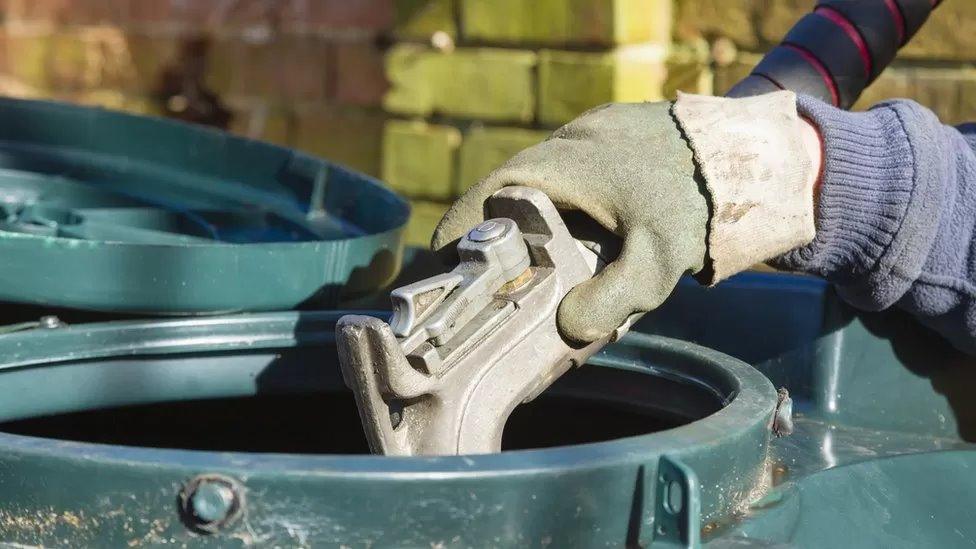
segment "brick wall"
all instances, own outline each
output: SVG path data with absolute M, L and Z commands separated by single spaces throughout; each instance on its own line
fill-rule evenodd
M 415 203 L 408 239 L 422 245 L 451 199 L 514 153 L 544 138 L 550 130 L 592 106 L 609 101 L 670 99 L 678 89 L 700 93 L 723 92 L 749 71 L 758 59 L 816 1 L 805 0 L 1 0 L 0 93 L 25 97 L 50 97 L 221 126 L 238 133 L 300 148 L 383 178 Z M 910 96 L 934 108 L 948 123 L 976 119 L 976 33 L 956 29 L 976 29 L 976 1 L 946 0 L 933 18 L 888 71 L 866 92 L 860 106 L 888 97 Z
M 384 139 L 383 178 L 396 189 L 416 199 L 417 213 L 409 231 L 412 242 L 424 243 L 449 201 L 516 152 L 545 138 L 549 132 L 592 106 L 611 101 L 659 100 L 673 94 L 675 86 L 710 93 L 711 79 L 704 40 L 689 40 L 687 45 L 672 49 L 672 0 L 397 0 L 393 44 L 385 63 L 391 87 L 384 100 L 386 110 L 401 119 L 387 122 Z
M 387 86 L 383 70 L 383 55 L 394 19 L 391 0 L 0 0 L 0 94 L 24 97 L 51 98 L 211 124 L 242 134 L 319 153 L 378 177 L 380 172 L 382 134 L 387 115 L 380 106 Z

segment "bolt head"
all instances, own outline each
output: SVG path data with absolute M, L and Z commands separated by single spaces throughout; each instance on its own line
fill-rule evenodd
M 186 483 L 179 495 L 181 516 L 184 522 L 190 529 L 203 534 L 215 533 L 231 525 L 243 513 L 244 499 L 243 487 L 235 480 L 227 476 L 216 474 L 206 474 L 197 476 Z
M 469 231 L 467 238 L 472 241 L 477 242 L 487 242 L 498 238 L 505 234 L 507 227 L 503 224 L 493 220 L 486 220 Z
M 202 522 L 209 523 L 217 522 L 225 518 L 231 511 L 234 501 L 234 495 L 231 489 L 227 486 L 216 482 L 206 481 L 197 486 L 190 498 L 192 514 Z

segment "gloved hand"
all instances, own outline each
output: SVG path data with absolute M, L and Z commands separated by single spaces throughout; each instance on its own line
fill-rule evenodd
M 747 267 L 809 242 L 814 237 L 813 190 L 820 164 L 820 145 L 815 128 L 799 121 L 794 93 L 782 91 L 757 97 L 736 99 L 681 95 L 676 103 L 610 104 L 595 108 L 553 133 L 549 139 L 522 152 L 466 192 L 448 211 L 435 231 L 431 244 L 436 251 L 451 245 L 484 218 L 484 201 L 503 186 L 520 185 L 542 189 L 561 209 L 580 210 L 623 239 L 622 254 L 598 275 L 572 289 L 560 305 L 557 321 L 564 337 L 587 343 L 609 334 L 634 313 L 653 310 L 668 297 L 682 273 L 699 273 L 706 283 L 714 283 Z
M 560 209 L 581 210 L 624 240 L 621 255 L 594 278 L 575 287 L 560 304 L 557 320 L 564 336 L 585 343 L 606 335 L 623 323 L 630 314 L 654 309 L 666 299 L 683 273 L 700 271 L 705 263 L 708 208 L 704 188 L 696 178 L 692 152 L 672 117 L 670 102 L 635 104 L 610 104 L 592 109 L 574 121 L 554 132 L 549 139 L 520 153 L 465 193 L 450 209 L 435 230 L 432 245 L 436 251 L 463 236 L 468 229 L 484 219 L 484 201 L 503 186 L 517 185 L 535 187 L 545 192 Z

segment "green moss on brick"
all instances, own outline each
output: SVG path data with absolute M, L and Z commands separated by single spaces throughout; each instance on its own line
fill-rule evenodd
M 539 117 L 541 122 L 548 125 L 557 125 L 569 121 L 588 109 L 607 102 L 653 101 L 662 99 L 666 72 L 663 48 L 651 46 L 631 46 L 600 53 L 546 50 L 541 52 L 539 69 L 540 87 Z
M 614 26 L 613 31 L 613 44 L 621 44 L 644 43 L 648 42 L 665 45 L 671 42 L 673 22 L 673 0 L 613 0 L 612 5 Z
M 405 229 L 404 239 L 407 245 L 417 246 L 426 248 L 430 245 L 431 237 L 436 226 L 448 208 L 448 204 L 428 201 L 414 200 L 411 203 L 411 216 Z
M 461 141 L 460 131 L 453 127 L 429 124 L 421 121 L 411 121 L 391 120 L 386 123 L 383 140 L 383 154 L 382 177 L 392 188 L 409 197 L 439 200 L 447 200 L 453 196 L 453 184 L 456 173 L 457 151 Z
M 404 39 L 427 40 L 436 32 L 444 32 L 453 38 L 457 37 L 457 23 L 455 18 L 456 8 L 456 0 L 395 0 L 395 32 L 398 38 Z
M 483 127 L 473 129 L 466 133 L 460 151 L 460 161 L 457 192 L 461 193 L 521 150 L 536 144 L 543 140 L 550 134 L 546 131 L 515 128 L 493 128 Z
M 550 45 L 595 45 L 604 46 L 640 42 L 656 42 L 664 44 L 670 41 L 671 18 L 671 0 L 461 0 L 461 20 L 465 39 L 508 44 L 531 43 Z
M 477 49 L 460 49 L 450 54 L 441 54 L 441 71 L 432 83 L 436 90 L 435 111 L 454 116 L 490 120 L 527 122 L 533 120 L 535 112 L 535 81 L 534 70 L 537 60 L 535 52 L 481 48 Z
M 383 99 L 384 108 L 392 112 L 413 115 L 430 115 L 434 110 L 436 89 L 431 83 L 437 73 L 437 65 L 439 58 L 433 51 L 426 47 L 409 44 L 400 44 L 390 50 L 386 55 L 385 68 L 390 87 Z
M 4 46 L 7 51 L 5 60 L 7 73 L 29 86 L 43 89 L 49 86 L 47 59 L 52 47 L 52 39 L 50 35 L 42 34 L 6 35 Z
M 391 87 L 384 99 L 384 105 L 389 111 L 405 114 L 426 116 L 436 113 L 457 117 L 502 121 L 532 122 L 535 112 L 535 83 L 534 70 L 537 60 L 535 52 L 486 48 L 467 48 L 445 53 L 415 45 L 398 45 L 387 54 L 386 68 Z

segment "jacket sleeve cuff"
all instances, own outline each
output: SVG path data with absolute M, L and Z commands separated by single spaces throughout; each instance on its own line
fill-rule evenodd
M 925 153 L 925 139 L 912 139 L 909 128 L 923 136 L 927 130 L 936 131 L 940 124 L 931 113 L 910 102 L 883 103 L 866 112 L 852 113 L 837 109 L 812 98 L 800 96 L 797 103 L 799 113 L 820 129 L 824 145 L 824 170 L 817 207 L 816 235 L 811 243 L 784 254 L 772 262 L 777 267 L 820 275 L 837 285 L 839 293 L 855 306 L 871 310 L 885 309 L 901 297 L 918 275 L 927 253 L 917 248 L 928 245 L 932 237 L 916 229 L 938 224 L 904 224 L 906 217 L 938 214 L 937 190 L 931 183 L 938 176 L 918 173 L 916 158 Z

